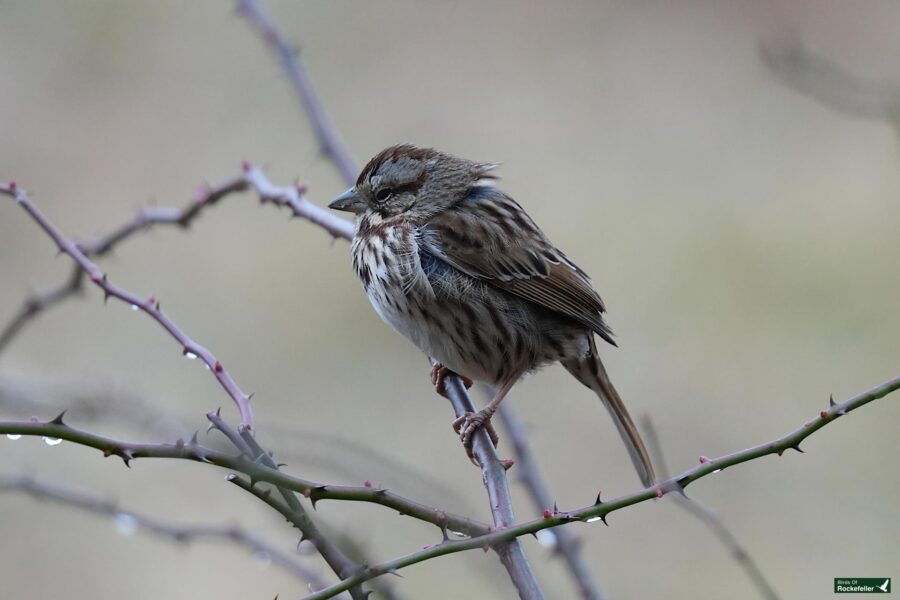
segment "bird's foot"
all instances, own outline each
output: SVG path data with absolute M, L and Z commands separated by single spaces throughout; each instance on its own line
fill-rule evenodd
M 473 448 L 474 442 L 474 433 L 480 428 L 484 428 L 495 448 L 498 444 L 499 438 L 491 422 L 491 418 L 495 412 L 490 408 L 486 408 L 476 413 L 466 412 L 452 423 L 453 429 L 459 436 L 467 455 L 476 466 L 481 466 L 475 457 Z
M 436 392 L 447 399 L 447 392 L 445 386 L 445 378 L 450 375 L 456 375 L 461 379 L 466 389 L 470 389 L 473 384 L 472 380 L 464 376 L 458 374 L 445 367 L 442 363 L 437 362 L 432 366 L 431 373 L 431 380 Z

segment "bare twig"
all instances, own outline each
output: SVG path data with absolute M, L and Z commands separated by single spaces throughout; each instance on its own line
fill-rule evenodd
M 704 459 L 699 465 L 652 487 L 603 502 L 598 497 L 594 504 L 567 512 L 545 512 L 543 517 L 468 540 L 445 540 L 441 543 L 411 554 L 368 567 L 366 571 L 329 588 L 307 596 L 304 600 L 323 600 L 372 578 L 436 557 L 472 549 L 492 547 L 501 542 L 549 528 L 577 521 L 589 523 L 606 518 L 612 512 L 662 496 L 668 491 L 682 491 L 689 484 L 726 468 L 773 454 L 780 456 L 789 449 L 799 450 L 800 443 L 815 432 L 840 417 L 872 401 L 883 397 L 900 388 L 900 377 L 896 377 L 837 405 L 832 401 L 828 410 L 822 410 L 818 416 L 791 433 L 769 442 L 714 459 Z
M 180 543 L 208 540 L 229 542 L 246 548 L 253 553 L 268 557 L 273 562 L 301 580 L 307 582 L 313 590 L 322 589 L 327 585 L 317 571 L 299 561 L 294 556 L 271 545 L 258 536 L 238 526 L 218 525 L 177 524 L 124 508 L 115 503 L 98 497 L 42 482 L 26 475 L 0 476 L 0 492 L 21 492 L 40 500 L 48 500 L 99 515 L 114 518 L 117 525 L 127 532 L 142 531 L 168 538 Z
M 309 77 L 296 51 L 281 35 L 273 19 L 256 0 L 238 0 L 237 4 L 238 12 L 243 16 L 256 28 L 278 58 L 308 116 L 323 154 L 335 164 L 345 181 L 353 181 L 358 173 L 358 169 L 317 95 Z
M 363 569 L 363 566 L 352 561 L 318 530 L 292 491 L 286 489 L 282 487 L 276 487 L 293 514 L 289 519 L 318 550 L 323 542 L 326 546 L 328 553 L 320 552 L 327 562 L 337 551 L 342 556 L 340 564 L 344 572 L 357 572 Z M 260 463 L 272 469 L 279 470 L 281 465 L 276 464 L 271 454 L 263 450 L 249 430 L 243 430 L 239 434 L 250 449 L 255 463 Z M 380 582 L 379 591 L 387 600 L 395 600 L 397 596 L 392 586 L 384 582 Z M 350 589 L 351 595 L 364 599 L 368 598 L 369 593 L 365 591 L 359 586 Z
M 472 501 L 436 473 L 429 473 L 416 466 L 390 456 L 379 448 L 333 432 L 277 424 L 270 420 L 257 418 L 257 429 L 264 433 L 269 448 L 274 448 L 280 460 L 294 467 L 307 467 L 331 473 L 332 477 L 354 482 L 386 482 L 389 488 L 399 483 L 431 499 L 429 503 L 437 502 L 460 507 L 460 512 L 473 513 Z M 20 415 L 57 414 L 63 410 L 83 423 L 120 424 L 151 439 L 174 439 L 191 435 L 193 428 L 189 425 L 194 419 L 186 413 L 178 417 L 161 409 L 157 403 L 135 394 L 119 390 L 111 390 L 104 386 L 83 388 L 72 384 L 42 385 L 28 378 L 20 383 L 0 378 L 0 413 L 4 412 L 11 416 Z
M 339 578 L 345 579 L 362 568 L 344 554 L 328 537 L 323 534 L 296 497 L 293 491 L 281 486 L 275 486 L 284 501 L 283 509 L 279 507 L 279 511 L 302 532 L 303 539 L 309 540 L 332 570 Z M 269 455 L 258 444 L 248 429 L 242 427 L 240 431 L 232 430 L 220 416 L 218 412 L 209 412 L 207 417 L 213 427 L 222 433 L 240 450 L 242 455 L 254 463 L 278 471 L 279 467 Z M 354 600 L 365 600 L 366 596 L 359 585 L 349 589 Z M 268 499 L 268 494 L 259 493 L 254 489 L 252 477 L 244 488 L 261 498 Z M 244 483 L 239 477 L 229 475 L 229 481 L 239 484 Z M 269 503 L 275 508 L 275 504 Z
M 857 117 L 887 120 L 896 126 L 900 117 L 900 86 L 876 81 L 862 77 L 832 63 L 826 59 L 812 52 L 798 39 L 789 37 L 770 41 L 760 45 L 760 54 L 764 64 L 786 85 L 815 99 L 830 108 Z
M 159 225 L 176 226 L 186 230 L 206 208 L 212 206 L 227 196 L 250 189 L 256 192 L 262 202 L 288 208 L 294 216 L 306 219 L 322 228 L 333 236 L 350 240 L 353 234 L 353 224 L 308 201 L 303 186 L 278 186 L 272 183 L 261 170 L 245 162 L 242 175 L 230 178 L 216 185 L 204 185 L 198 191 L 194 199 L 181 208 L 171 207 L 150 207 L 142 209 L 130 220 L 101 236 L 82 242 L 75 242 L 75 246 L 85 257 L 102 256 L 110 252 L 117 245 L 137 233 Z M 44 311 L 83 290 L 84 272 L 80 264 L 75 264 L 69 279 L 59 286 L 47 292 L 33 295 L 26 299 L 17 313 L 6 325 L 0 333 L 0 354 L 4 351 L 22 329 L 26 325 Z
M 271 493 L 271 488 L 262 489 L 253 482 L 240 477 L 233 473 L 227 475 L 226 480 L 247 492 L 252 494 L 278 512 L 289 522 L 293 524 L 301 533 L 304 539 L 309 539 L 306 530 L 306 522 L 308 518 L 304 518 L 293 509 L 283 497 L 282 500 L 272 497 Z
M 113 297 L 147 314 L 163 327 L 181 345 L 184 355 L 200 358 L 234 402 L 240 413 L 242 426 L 253 429 L 253 419 L 250 404 L 250 396 L 244 393 L 213 353 L 192 339 L 170 318 L 160 310 L 160 305 L 155 297 L 143 298 L 110 282 L 105 274 L 82 251 L 76 244 L 65 237 L 34 205 L 25 191 L 13 182 L 0 185 L 0 193 L 12 197 L 55 242 L 60 251 L 70 256 L 86 274 L 91 282 L 103 290 L 105 298 Z
M 130 220 L 104 235 L 75 244 L 85 256 L 101 256 L 111 251 L 117 244 L 136 233 L 150 228 L 155 225 L 175 225 L 185 229 L 196 219 L 203 209 L 216 203 L 222 198 L 234 192 L 246 189 L 247 185 L 243 177 L 234 177 L 215 186 L 202 186 L 193 201 L 182 208 L 164 207 L 148 207 L 141 210 Z M 18 313 L 9 321 L 0 334 L 0 354 L 4 350 L 26 324 L 45 310 L 80 292 L 83 288 L 84 272 L 77 263 L 73 267 L 70 277 L 62 284 L 46 292 L 32 295 L 24 301 Z
M 684 509 L 708 526 L 728 551 L 731 556 L 745 572 L 762 597 L 768 600 L 779 600 L 778 596 L 774 589 L 768 581 L 755 561 L 733 533 L 729 529 L 715 512 L 697 500 L 689 497 L 683 491 L 679 493 L 669 494 L 678 506 Z M 653 463 L 657 468 L 660 478 L 667 479 L 671 477 L 658 435 L 652 420 L 648 415 L 642 419 L 642 426 L 647 444 L 653 458 Z
M 68 279 L 57 287 L 42 293 L 35 293 L 26 298 L 19 310 L 0 332 L 0 355 L 26 325 L 37 315 L 49 307 L 77 294 L 82 289 L 83 273 L 81 269 L 74 265 Z
M 270 202 L 279 206 L 286 207 L 292 212 L 293 216 L 303 218 L 324 229 L 334 237 L 349 240 L 353 237 L 354 227 L 352 223 L 317 205 L 307 199 L 305 186 L 277 186 L 270 182 L 259 168 L 245 165 L 245 180 L 257 193 L 263 202 Z
M 263 481 L 301 493 L 315 503 L 324 500 L 363 502 L 381 505 L 418 520 L 429 523 L 444 531 L 449 528 L 469 536 L 477 536 L 489 532 L 490 528 L 487 524 L 400 496 L 386 489 L 369 486 L 351 486 L 326 484 L 289 475 L 259 462 L 255 462 L 201 445 L 194 437 L 188 441 L 180 440 L 173 444 L 136 443 L 111 438 L 74 428 L 64 423 L 61 415 L 49 421 L 0 421 L 0 434 L 31 435 L 62 439 L 100 450 L 106 456 L 119 456 L 128 465 L 133 459 L 152 458 L 183 459 L 207 463 L 244 474 L 258 481 Z
M 589 522 L 606 518 L 612 512 L 662 496 L 670 491 L 679 492 L 695 481 L 727 468 L 773 454 L 780 456 L 789 449 L 800 451 L 801 442 L 824 426 L 853 411 L 900 388 L 900 375 L 842 403 L 834 403 L 797 429 L 777 439 L 714 459 L 703 458 L 700 464 L 651 488 L 644 489 L 606 501 L 597 500 L 592 504 L 570 511 L 545 511 L 543 517 L 516 525 L 499 528 L 461 540 L 444 539 L 441 543 L 402 557 L 369 567 L 338 583 L 309 597 L 313 599 L 329 598 L 380 575 L 439 556 L 479 548 L 492 548 L 521 536 L 576 521 Z M 388 505 L 385 493 L 369 488 L 353 488 L 315 484 L 254 462 L 203 447 L 194 440 L 172 444 L 138 444 L 122 442 L 73 428 L 65 424 L 61 415 L 50 421 L 0 421 L 0 434 L 36 436 L 66 440 L 103 451 L 106 456 L 117 455 L 127 461 L 144 457 L 185 459 L 208 463 L 243 473 L 254 479 L 301 492 L 311 497 L 367 501 Z M 492 448 L 488 441 L 476 442 L 476 449 Z M 442 513 L 440 523 L 445 518 L 450 526 L 450 514 Z
M 541 473 L 540 467 L 532 450 L 525 427 L 521 420 L 507 404 L 501 404 L 498 410 L 498 415 L 508 438 L 512 443 L 516 459 L 516 477 L 522 482 L 536 510 L 540 512 L 555 506 L 556 500 Z M 573 578 L 580 597 L 586 600 L 604 600 L 604 595 L 594 580 L 589 568 L 582 555 L 580 541 L 567 527 L 560 527 L 553 530 L 552 534 L 555 538 L 554 550 L 563 559 Z

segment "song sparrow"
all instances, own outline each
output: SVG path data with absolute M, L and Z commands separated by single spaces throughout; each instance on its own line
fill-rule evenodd
M 362 169 L 355 186 L 331 202 L 328 207 L 357 214 L 358 224 L 351 251 L 353 265 L 376 312 L 390 325 L 447 369 L 468 378 L 500 387 L 492 401 L 477 414 L 468 413 L 453 423 L 472 459 L 472 433 L 484 425 L 497 443 L 490 421 L 500 402 L 519 378 L 541 366 L 558 361 L 579 381 L 594 391 L 608 409 L 628 449 L 642 482 L 648 487 L 654 483 L 653 467 L 638 431 L 608 377 L 598 355 L 593 333 L 615 346 L 610 329 L 603 320 L 604 305 L 586 273 L 556 249 L 518 203 L 494 186 L 493 164 L 474 162 L 429 149 L 400 144 L 381 151 Z M 438 370 L 435 384 L 442 385 Z

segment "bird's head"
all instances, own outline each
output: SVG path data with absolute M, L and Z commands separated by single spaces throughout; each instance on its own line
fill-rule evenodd
M 422 221 L 464 199 L 473 187 L 496 177 L 489 172 L 497 165 L 470 161 L 427 148 L 403 144 L 387 148 L 371 159 L 361 172 L 355 185 L 329 204 L 329 208 L 350 212 L 362 217 L 383 220 L 402 215 Z

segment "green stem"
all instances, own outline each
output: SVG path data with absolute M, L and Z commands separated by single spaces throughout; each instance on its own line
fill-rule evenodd
M 192 440 L 185 442 L 180 440 L 174 444 L 140 444 L 113 439 L 71 427 L 63 422 L 61 416 L 49 422 L 27 421 L 0 421 L 0 434 L 38 436 L 61 439 L 102 451 L 105 456 L 118 456 L 128 464 L 134 458 L 153 458 L 183 459 L 208 463 L 248 475 L 254 479 L 299 492 L 313 501 L 328 500 L 367 502 L 381 505 L 396 510 L 403 515 L 430 523 L 443 530 L 450 529 L 471 536 L 483 535 L 491 530 L 485 523 L 433 507 L 398 495 L 385 489 L 365 486 L 345 486 L 324 484 L 289 475 L 267 466 L 205 447 Z
M 596 503 L 573 511 L 561 512 L 467 540 L 446 540 L 440 544 L 370 567 L 348 579 L 307 596 L 302 600 L 324 600 L 372 578 L 433 558 L 466 550 L 488 548 L 517 537 L 575 521 L 585 522 L 597 518 L 604 519 L 610 513 L 660 496 L 668 491 L 680 490 L 692 483 L 714 472 L 771 454 L 781 455 L 787 449 L 799 450 L 799 444 L 813 433 L 838 418 L 872 401 L 883 397 L 900 388 L 900 377 L 897 377 L 839 404 L 833 404 L 812 420 L 792 432 L 773 441 L 707 461 L 677 476 L 660 483 L 655 486 L 608 501 Z

